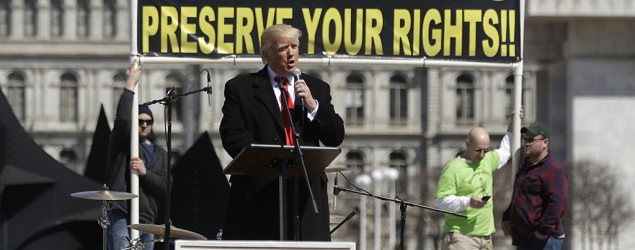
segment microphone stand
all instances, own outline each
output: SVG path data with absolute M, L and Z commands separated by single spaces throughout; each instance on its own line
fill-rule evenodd
M 172 105 L 173 101 L 180 97 L 183 97 L 194 93 L 203 92 L 211 93 L 211 86 L 210 86 L 197 90 L 181 94 L 176 94 L 175 88 L 171 87 L 166 97 L 141 104 L 144 105 L 151 105 L 157 103 L 164 104 L 167 110 L 166 120 L 167 124 L 166 140 L 166 144 L 168 171 L 166 185 L 166 215 L 165 222 L 164 239 L 166 239 L 165 249 L 168 250 L 170 249 L 170 236 L 171 222 L 170 217 L 171 183 L 171 152 L 172 154 L 171 146 L 172 112 Z
M 290 109 L 288 108 L 287 93 L 282 85 L 280 77 L 274 77 L 274 81 L 276 81 L 281 92 L 282 98 L 282 103 L 286 108 L 286 114 L 291 126 L 292 131 L 294 138 L 294 151 L 297 159 L 304 173 L 303 173 L 306 180 L 307 188 L 310 195 L 313 207 L 316 214 L 319 213 L 318 209 L 309 180 L 308 175 L 305 164 L 299 141 L 300 135 L 301 134 L 297 133 L 295 125 L 293 121 Z M 299 242 L 299 229 L 300 223 L 298 201 L 299 203 L 299 190 L 298 169 L 296 166 L 294 176 L 294 218 L 294 240 Z M 303 110 L 302 115 L 302 121 L 306 118 Z
M 464 218 L 467 218 L 467 215 L 462 214 L 443 210 L 435 208 L 412 203 L 396 197 L 393 199 L 381 196 L 372 195 L 371 193 L 334 186 L 334 194 L 337 195 L 341 191 L 349 192 L 367 196 L 381 200 L 385 201 L 389 201 L 400 204 L 401 216 L 400 224 L 401 222 L 400 231 L 400 249 L 403 250 L 404 244 L 404 234 L 406 219 L 406 210 L 407 206 L 410 206 L 422 208 L 435 211 L 453 215 Z

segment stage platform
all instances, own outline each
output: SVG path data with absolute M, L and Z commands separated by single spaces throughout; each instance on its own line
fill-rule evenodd
M 316 242 L 294 241 L 233 241 L 201 240 L 175 240 L 175 250 L 244 250 L 248 249 L 267 250 L 321 250 L 325 249 L 334 250 L 356 250 L 355 242 Z

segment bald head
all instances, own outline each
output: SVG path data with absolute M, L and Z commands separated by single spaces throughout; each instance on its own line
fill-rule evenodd
M 466 140 L 466 152 L 464 156 L 465 158 L 474 162 L 480 162 L 483 158 L 486 152 L 490 146 L 490 139 L 489 134 L 484 128 L 480 127 L 473 127 L 470 131 Z
M 468 135 L 468 141 L 473 143 L 476 144 L 487 144 L 488 147 L 490 142 L 489 134 L 484 128 L 480 127 L 475 127 L 470 130 L 470 131 Z

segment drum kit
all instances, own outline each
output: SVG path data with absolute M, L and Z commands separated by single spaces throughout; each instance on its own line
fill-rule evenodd
M 83 199 L 103 201 L 101 206 L 102 214 L 101 218 L 98 219 L 98 223 L 102 228 L 102 236 L 103 240 L 102 245 L 104 250 L 106 250 L 107 235 L 106 231 L 109 225 L 108 215 L 109 207 L 109 201 L 124 200 L 130 200 L 138 197 L 138 195 L 130 193 L 124 192 L 110 191 L 106 185 L 104 184 L 100 191 L 89 191 L 73 193 L 70 196 Z M 143 232 L 154 234 L 160 241 L 165 235 L 165 225 L 143 224 L 133 224 L 128 226 L 129 228 Z M 204 240 L 207 238 L 206 237 L 197 233 L 176 227 L 171 225 L 170 228 L 169 235 L 171 239 L 181 239 Z M 124 249 L 142 249 L 144 244 L 140 242 L 140 239 L 130 239 L 130 246 Z M 326 168 L 324 173 L 331 173 L 349 170 L 348 168 L 334 168 Z
M 103 249 L 106 250 L 107 235 L 106 230 L 109 225 L 108 217 L 109 205 L 108 201 L 123 200 L 128 200 L 139 197 L 137 196 L 139 195 L 123 192 L 110 191 L 105 184 L 100 191 L 89 191 L 73 193 L 70 195 L 73 197 L 91 200 L 98 200 L 102 201 L 102 217 L 98 219 L 98 223 L 102 228 L 102 236 L 103 240 L 102 245 Z M 158 239 L 162 239 L 165 234 L 165 225 L 143 224 L 133 224 L 128 226 L 129 228 L 143 232 L 154 234 Z M 171 239 L 182 239 L 205 240 L 205 237 L 197 233 L 171 226 L 170 228 L 169 235 Z M 144 244 L 139 244 L 140 239 L 132 239 L 130 243 L 130 247 L 124 249 L 142 249 Z

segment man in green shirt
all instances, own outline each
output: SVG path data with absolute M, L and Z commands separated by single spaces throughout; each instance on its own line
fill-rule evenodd
M 511 156 L 511 149 L 510 142 L 513 117 L 512 112 L 506 134 L 501 141 L 498 149 L 490 151 L 490 140 L 488 132 L 483 127 L 476 127 L 471 129 L 466 140 L 466 152 L 451 161 L 444 167 L 437 186 L 435 206 L 444 210 L 466 214 L 468 218 L 462 218 L 452 215 L 446 214 L 445 217 L 443 249 L 493 249 L 491 234 L 495 232 L 495 226 L 493 212 L 493 202 L 491 198 L 493 187 L 493 173 L 505 165 Z M 523 112 L 521 108 L 520 117 L 522 118 Z

